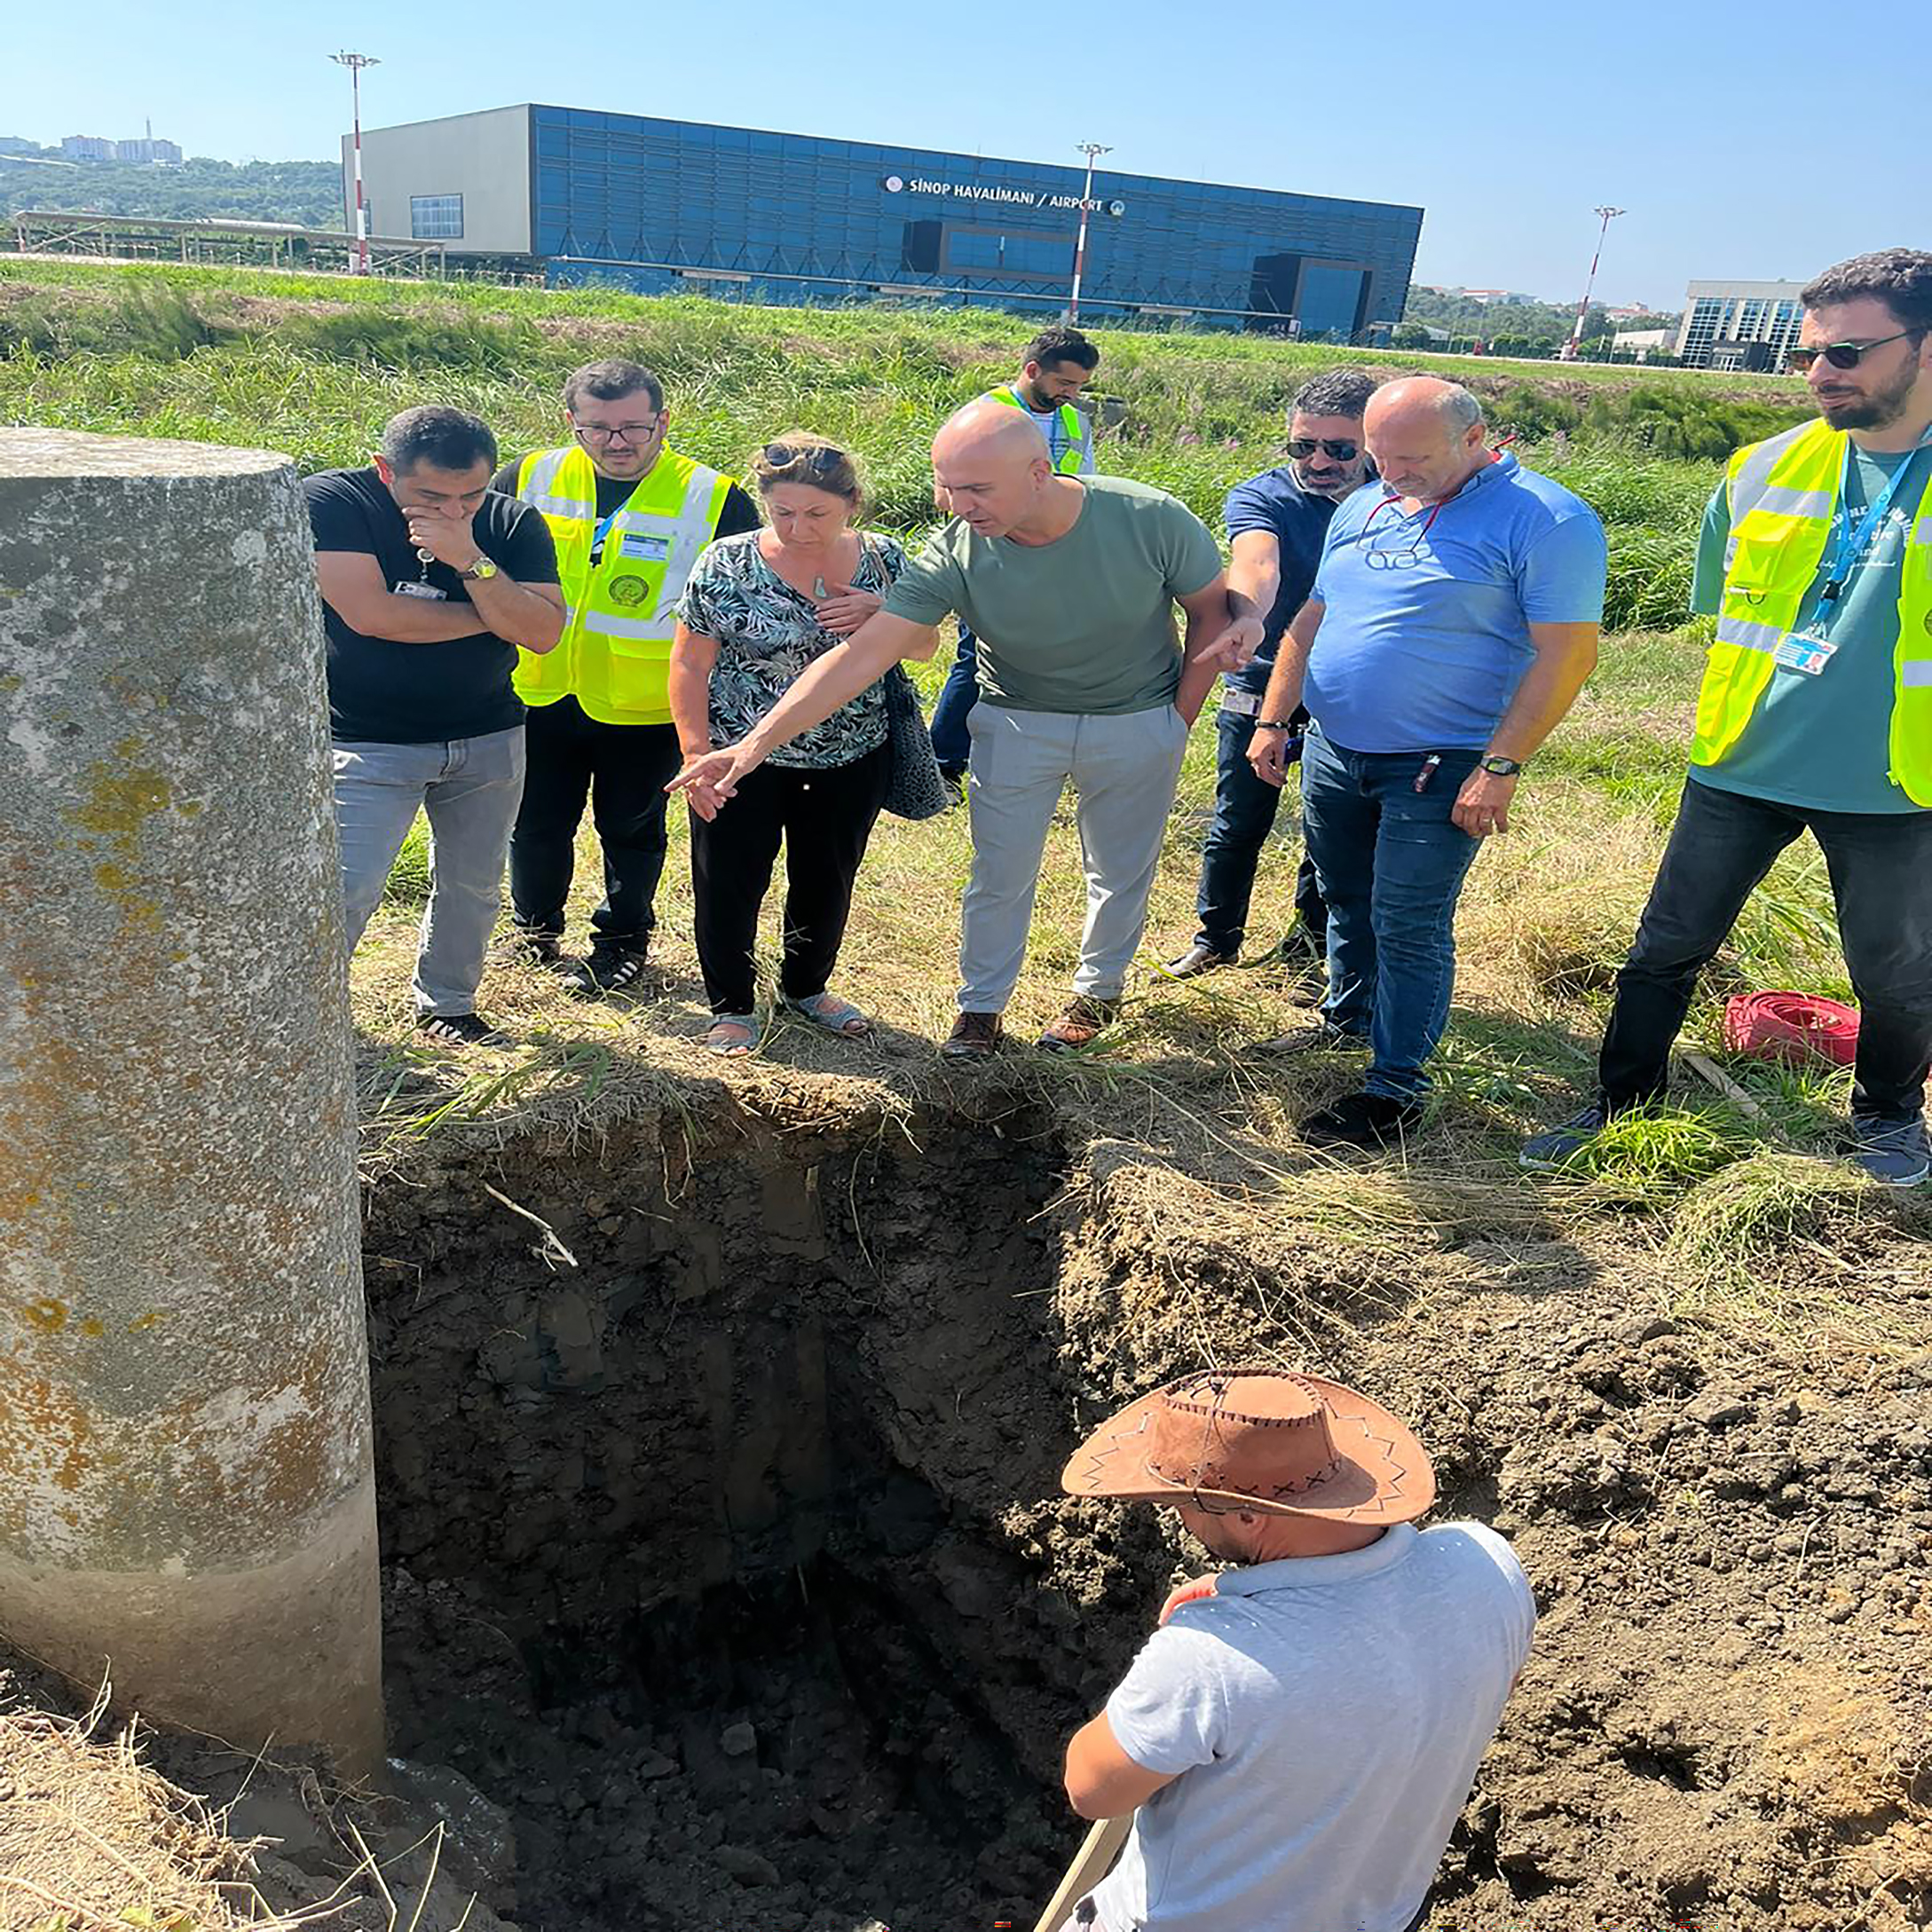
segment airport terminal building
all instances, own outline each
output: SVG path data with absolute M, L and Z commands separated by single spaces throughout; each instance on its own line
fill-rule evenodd
M 363 132 L 369 230 L 442 244 L 453 268 L 470 257 L 539 271 L 553 284 L 612 280 L 650 294 L 682 290 L 779 303 L 919 299 L 1056 315 L 1066 307 L 1084 175 L 1083 166 L 1019 162 L 579 109 L 526 104 Z M 1095 174 L 1081 304 L 1083 320 L 1183 319 L 1195 326 L 1281 330 L 1309 338 L 1373 340 L 1401 317 L 1422 220 L 1421 209 L 1104 171 Z

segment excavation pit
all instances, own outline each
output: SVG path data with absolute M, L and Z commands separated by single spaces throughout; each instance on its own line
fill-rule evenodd
M 1029 1919 L 1077 1838 L 1052 1779 L 1055 1749 L 1096 1669 L 1072 1605 L 1042 1581 L 1030 1526 L 1054 1486 L 1074 1400 L 1051 1337 L 1055 1242 L 1042 1215 L 1061 1186 L 1060 1147 L 1039 1117 L 1027 1113 L 834 1135 L 821 1147 L 776 1136 L 705 1149 L 649 1132 L 612 1136 L 591 1156 L 532 1142 L 375 1190 L 367 1242 L 388 1600 L 393 1751 L 453 1768 L 508 1815 L 517 1857 L 500 1909 L 525 1928 L 920 1928 Z
M 580 1126 L 426 1140 L 372 1187 L 366 1241 L 385 1546 L 391 1749 L 458 1777 L 439 1789 L 484 1899 L 523 1932 L 944 1932 L 1031 1923 L 1081 1838 L 1056 1785 L 1065 1737 L 1100 1705 L 1193 1551 L 1159 1512 L 1056 1501 L 1069 1447 L 1112 1406 L 1204 1362 L 1299 1361 L 1372 1391 L 1415 1423 L 1437 1463 L 1444 1515 L 1489 1520 L 1515 1541 L 1542 1610 L 1534 1654 L 1448 1849 L 1431 1903 L 1430 1932 L 1582 1932 L 1597 1926 L 1830 1932 L 1862 1909 L 1873 1932 L 1903 1932 L 1932 1908 L 1921 1652 L 1932 1605 L 1931 1362 L 1813 1354 L 1657 1317 L 1644 1255 L 1404 1174 L 1297 1174 L 1274 1195 L 1203 1186 L 1147 1135 L 1106 1137 L 1063 1099 L 982 1080 L 913 1100 L 773 1069 L 741 1089 L 690 1081 L 593 1138 Z

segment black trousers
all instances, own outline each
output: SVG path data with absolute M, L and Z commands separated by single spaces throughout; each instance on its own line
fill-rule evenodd
M 598 940 L 643 947 L 655 926 L 654 901 L 667 849 L 666 785 L 682 765 L 674 725 L 611 725 L 588 718 L 572 696 L 555 703 L 529 709 L 526 728 L 527 764 L 524 793 L 509 852 L 514 923 L 529 933 L 561 937 L 573 870 L 575 835 L 588 799 L 603 859 L 605 894 L 590 921 Z
M 710 1005 L 714 1013 L 749 1013 L 755 1001 L 754 946 L 759 916 L 782 840 L 787 862 L 780 990 L 787 999 L 804 999 L 825 990 L 847 927 L 855 881 L 890 777 L 890 746 L 883 745 L 843 766 L 811 769 L 762 765 L 740 782 L 735 796 L 711 822 L 691 816 L 691 846 L 696 947 Z
M 1619 974 L 1616 1000 L 1601 1052 L 1598 1076 L 1605 1098 L 1613 1107 L 1654 1097 L 1665 1089 L 1670 1050 L 1689 1008 L 1698 975 L 1723 942 L 1747 899 L 1781 851 L 1809 828 L 1825 854 L 1847 967 L 1861 1011 L 1851 1110 L 1856 1116 L 1885 1119 L 1914 1118 L 1921 1109 L 1932 1048 L 1932 811 L 1854 814 L 1819 811 L 1746 796 L 1693 780 L 1686 783 L 1679 813 L 1628 962 Z

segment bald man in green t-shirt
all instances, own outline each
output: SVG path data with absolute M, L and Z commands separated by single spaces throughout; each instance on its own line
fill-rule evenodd
M 956 612 L 981 639 L 982 698 L 972 714 L 969 802 L 974 861 L 962 906 L 960 1017 L 942 1050 L 949 1057 L 983 1059 L 1000 1045 L 1004 1011 L 1021 971 L 1048 824 L 1067 782 L 1074 784 L 1088 904 L 1072 998 L 1037 1043 L 1054 1051 L 1083 1046 L 1115 1018 L 1139 936 L 1187 731 L 1216 676 L 1258 646 L 1263 626 L 1249 600 L 1229 593 L 1216 542 L 1198 517 L 1165 493 L 1120 478 L 1057 476 L 1044 438 L 1029 415 L 982 398 L 950 417 L 934 442 L 934 481 L 950 518 L 897 581 L 880 612 L 813 666 L 745 740 L 691 762 L 674 783 L 707 818 L 729 800 L 737 778 L 907 658 L 930 658 L 941 620 Z M 1185 647 L 1176 641 L 1174 604 L 1186 613 Z

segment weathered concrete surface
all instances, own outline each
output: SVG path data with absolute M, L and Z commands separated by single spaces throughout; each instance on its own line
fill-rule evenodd
M 0 430 L 0 1630 L 26 1650 L 83 1680 L 111 1668 L 119 1696 L 155 1715 L 253 1746 L 268 1737 L 327 1747 L 356 1771 L 380 1761 L 379 1631 L 365 1329 L 359 1257 L 351 1064 L 317 603 L 305 518 L 293 468 L 273 453 L 30 430 Z

